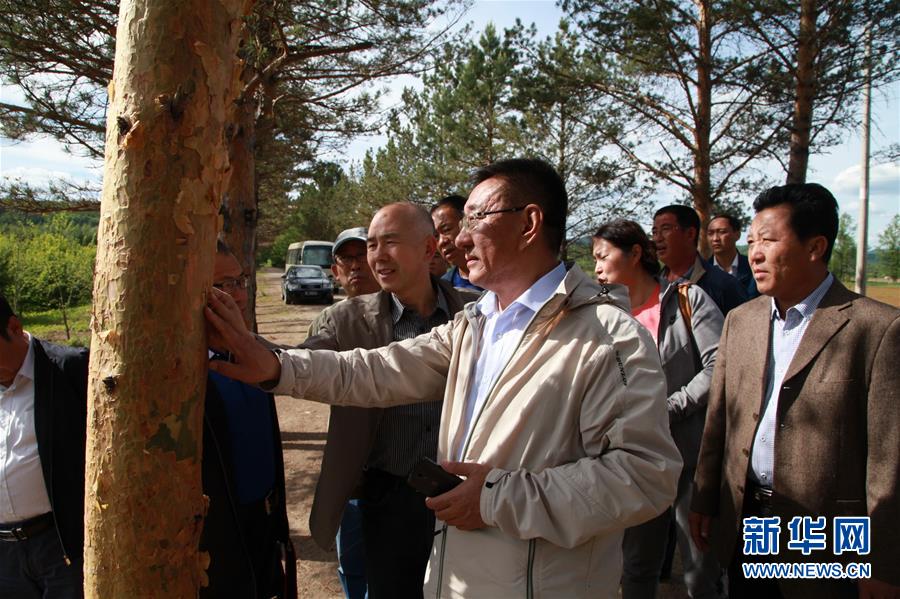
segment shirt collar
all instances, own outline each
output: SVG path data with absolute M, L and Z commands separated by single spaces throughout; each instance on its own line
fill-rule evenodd
M 803 319 L 807 319 L 811 318 L 825 294 L 830 287 L 834 279 L 833 275 L 829 272 L 823 281 L 812 293 L 792 307 L 785 311 L 785 320 L 792 309 L 798 312 Z M 774 296 L 771 300 L 771 311 L 772 317 L 778 319 L 780 318 Z
M 391 311 L 392 321 L 395 326 L 398 323 L 407 307 L 402 302 L 396 294 L 391 293 Z M 448 304 L 442 289 L 438 286 L 433 285 L 436 295 L 436 304 L 435 311 L 442 310 L 449 318 L 450 312 Z M 426 319 L 432 315 L 419 315 Z
M 13 379 L 12 385 L 9 387 L 0 386 L 0 391 L 5 391 L 12 387 L 16 386 L 18 379 L 22 377 L 32 381 L 34 380 L 34 349 L 33 351 L 34 339 L 27 331 L 24 332 L 28 339 L 28 350 L 21 366 Z
M 507 311 L 515 306 L 527 309 L 535 313 L 551 298 L 566 276 L 566 269 L 563 262 L 559 262 L 556 267 L 551 270 L 540 278 L 507 307 Z M 499 311 L 496 293 L 488 290 L 481 299 L 477 302 L 476 307 L 481 314 L 489 316 Z
M 739 265 L 739 252 L 736 252 L 734 258 L 731 263 L 729 267 L 723 267 L 715 256 L 712 257 L 712 264 L 717 267 L 721 270 L 730 274 L 736 272 Z

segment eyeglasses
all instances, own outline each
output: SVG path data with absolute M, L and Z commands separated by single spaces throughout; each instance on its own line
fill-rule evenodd
M 472 232 L 476 230 L 482 220 L 488 216 L 494 214 L 509 213 L 518 212 L 523 210 L 528 206 L 521 206 L 516 207 L 487 211 L 474 212 L 468 215 L 464 215 L 460 222 L 460 230 L 467 232 Z
M 654 227 L 651 230 L 651 237 L 663 236 L 667 236 L 674 230 L 679 228 L 679 225 L 675 224 L 665 224 L 658 228 Z
M 228 293 L 233 293 L 239 289 L 247 289 L 251 278 L 247 275 L 243 275 L 238 278 L 228 278 L 221 282 L 212 284 L 214 287 Z
M 343 267 L 348 267 L 357 262 L 365 265 L 367 253 L 360 253 L 358 254 L 338 254 L 334 256 L 334 261 L 339 265 Z

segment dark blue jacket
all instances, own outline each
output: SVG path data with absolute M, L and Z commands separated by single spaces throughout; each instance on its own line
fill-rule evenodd
M 471 290 L 475 292 L 480 292 L 484 290 L 463 277 L 462 277 L 457 266 L 454 266 L 444 274 L 440 279 L 449 282 L 454 288 L 466 290 Z
M 738 251 L 737 258 L 738 256 L 737 274 L 735 276 L 744 288 L 748 296 L 748 299 L 752 299 L 760 295 L 755 282 L 749 262 L 748 258 Z M 711 256 L 709 264 L 718 269 L 718 268 L 713 262 L 715 258 Z
M 723 315 L 727 315 L 728 311 L 740 305 L 748 300 L 747 292 L 738 279 L 723 271 L 717 267 L 711 266 L 698 254 L 688 277 L 691 283 L 696 284 L 710 296 L 719 308 Z M 664 275 L 668 269 L 664 269 Z
M 199 548 L 210 553 L 209 586 L 200 589 L 200 597 L 296 597 L 295 562 L 287 517 L 282 443 L 273 395 L 267 394 L 272 421 L 275 481 L 270 503 L 271 513 L 268 519 L 269 533 L 245 530 L 245 513 L 238 503 L 235 484 L 230 436 L 228 430 L 228 421 L 223 401 L 212 379 L 208 376 L 204 416 L 202 472 L 203 491 L 210 499 Z M 284 580 L 280 564 L 282 548 L 286 554 L 288 581 Z M 265 539 L 275 540 L 274 544 Z

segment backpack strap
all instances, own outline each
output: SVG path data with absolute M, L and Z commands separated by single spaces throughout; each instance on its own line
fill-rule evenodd
M 689 298 L 689 289 L 691 286 L 690 282 L 677 285 L 677 296 L 678 306 L 684 322 L 691 337 L 693 336 L 691 320 L 692 310 Z

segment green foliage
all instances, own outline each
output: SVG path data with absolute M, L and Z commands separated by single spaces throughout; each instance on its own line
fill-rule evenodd
M 766 83 L 760 94 L 789 124 L 788 130 L 794 127 L 809 127 L 809 152 L 820 152 L 843 141 L 843 132 L 859 125 L 859 96 L 866 82 L 867 64 L 874 89 L 896 80 L 900 66 L 900 14 L 896 0 L 815 0 L 811 2 L 792 0 L 743 0 L 733 3 L 729 16 L 741 30 L 745 54 L 758 56 L 753 71 L 762 74 Z M 790 117 L 796 108 L 796 101 L 804 84 L 811 87 L 812 107 L 809 113 Z M 808 81 L 803 81 L 797 62 L 805 44 L 811 50 L 812 62 Z M 786 159 L 788 142 L 784 134 L 778 142 L 765 151 L 778 160 Z M 805 33 L 800 33 L 805 4 L 807 6 L 810 29 Z M 872 52 L 866 57 L 866 37 L 871 40 Z
M 68 311 L 73 307 L 91 301 L 93 266 L 96 250 L 92 235 L 87 239 L 84 220 L 62 212 L 45 219 L 19 218 L 7 213 L 0 231 L 0 282 L 8 299 L 17 312 L 25 313 L 53 309 L 60 310 L 68 339 L 69 335 Z
M 563 0 L 563 8 L 578 25 L 587 55 L 601 62 L 583 81 L 620 109 L 624 122 L 622 129 L 607 137 L 627 158 L 632 166 L 679 189 L 700 212 L 708 214 L 717 205 L 740 199 L 750 188 L 758 188 L 758 175 L 746 167 L 781 134 L 781 124 L 756 91 L 766 84 L 763 75 L 754 70 L 755 60 L 741 53 L 741 32 L 729 20 L 735 1 L 673 0 L 652 3 L 612 0 L 603 3 L 589 0 Z
M 274 267 L 284 267 L 287 253 L 288 246 L 292 243 L 300 241 L 304 239 L 303 234 L 295 225 L 291 225 L 280 233 L 278 235 L 270 246 L 261 251 L 258 255 L 259 264 L 267 262 Z
M 879 236 L 879 245 L 876 253 L 883 276 L 887 276 L 896 281 L 900 278 L 900 214 L 895 214 L 890 223 Z
M 240 81 L 244 86 L 238 104 L 253 116 L 228 134 L 251 140 L 260 220 L 259 239 L 262 245 L 271 242 L 284 224 L 292 200 L 306 192 L 299 188 L 324 151 L 341 147 L 351 136 L 375 130 L 378 124 L 380 92 L 370 84 L 385 77 L 420 72 L 422 57 L 446 32 L 441 23 L 455 23 L 469 0 L 380 0 L 374 3 L 319 0 L 312 2 L 258 2 L 243 23 L 246 35 L 240 53 L 244 68 Z M 69 0 L 0 0 L 0 80 L 20 91 L 21 103 L 0 102 L 0 135 L 16 140 L 39 134 L 52 136 L 72 151 L 102 161 L 106 122 L 107 86 L 112 77 L 118 9 L 117 1 L 73 2 Z M 72 202 L 66 186 L 52 182 L 47 189 L 32 189 L 26 184 L 11 186 L 0 179 L 0 201 L 25 200 L 32 209 L 84 206 L 82 193 Z M 241 219 L 239 226 L 256 226 Z M 22 207 L 22 201 L 6 204 Z
M 855 277 L 856 258 L 856 245 L 855 232 L 856 228 L 852 217 L 846 213 L 841 213 L 839 221 L 839 228 L 829 264 L 830 271 L 841 281 L 850 281 Z
M 65 343 L 72 346 L 88 347 L 90 343 L 90 334 L 91 304 L 87 303 L 65 310 L 65 316 L 63 311 L 58 309 L 47 310 L 38 312 L 25 312 L 20 314 L 24 328 L 39 338 L 58 343 Z M 71 335 L 66 339 L 66 324 L 67 324 Z
M 434 70 L 424 78 L 422 90 L 405 89 L 403 108 L 394 113 L 388 125 L 388 143 L 367 155 L 360 166 L 350 173 L 347 190 L 353 204 L 368 213 L 390 201 L 409 200 L 428 206 L 449 193 L 467 194 L 469 172 L 499 159 L 527 156 L 541 158 L 554 165 L 565 181 L 570 199 L 566 236 L 570 241 L 593 231 L 603 221 L 618 216 L 642 217 L 650 208 L 651 187 L 638 171 L 623 164 L 606 140 L 620 128 L 613 106 L 584 84 L 585 69 L 597 68 L 581 47 L 578 36 L 564 21 L 554 36 L 539 40 L 534 28 L 518 26 L 500 33 L 491 24 L 473 41 L 459 38 L 444 45 L 437 57 Z
M 591 237 L 583 237 L 569 244 L 568 249 L 568 259 L 574 261 L 590 278 L 595 279 L 594 271 L 596 262 L 592 253 L 593 249 Z

